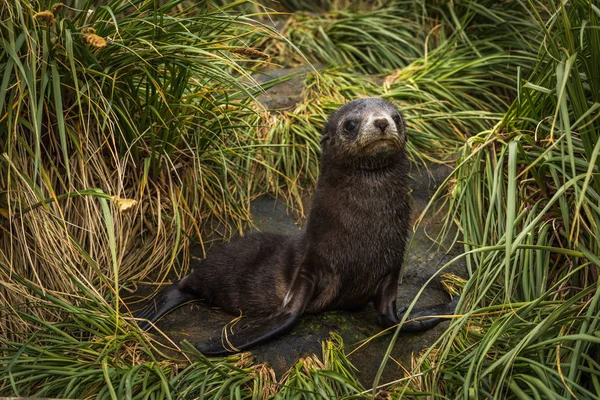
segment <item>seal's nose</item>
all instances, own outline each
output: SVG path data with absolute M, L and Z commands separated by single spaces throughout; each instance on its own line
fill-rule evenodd
M 374 125 L 380 130 L 382 134 L 385 133 L 386 128 L 389 126 L 389 121 L 388 123 L 387 119 L 378 119 L 374 121 Z

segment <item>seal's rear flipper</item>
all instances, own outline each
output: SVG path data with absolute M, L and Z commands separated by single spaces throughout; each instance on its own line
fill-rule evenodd
M 460 299 L 460 296 L 456 296 L 451 302 L 419 310 L 411 314 L 407 317 L 407 321 L 417 318 L 431 316 L 433 317 L 418 319 L 414 321 L 406 322 L 402 325 L 401 330 L 403 332 L 413 332 L 422 331 L 430 329 L 447 319 L 439 316 L 447 316 L 455 314 L 456 307 Z M 399 310 L 397 315 L 401 318 L 404 311 Z
M 260 319 L 248 324 L 244 324 L 238 329 L 235 325 L 233 328 L 225 327 L 221 337 L 213 338 L 206 342 L 196 344 L 195 347 L 201 352 L 206 355 L 223 355 L 246 350 L 271 338 L 284 333 L 292 329 L 299 319 L 301 313 L 296 312 L 294 313 L 280 313 L 264 318 Z
M 306 255 L 298 270 L 278 311 L 268 317 L 262 318 L 248 324 L 243 324 L 238 328 L 235 324 L 231 329 L 225 328 L 221 338 L 214 338 L 205 343 L 198 343 L 194 346 L 205 355 L 221 355 L 245 350 L 267 340 L 290 330 L 297 322 L 309 303 L 315 290 L 315 280 L 308 263 L 309 259 Z
M 148 330 L 154 322 L 171 310 L 191 300 L 197 299 L 197 296 L 193 293 L 181 291 L 177 281 L 154 297 L 140 310 L 134 313 L 134 318 L 139 319 L 137 322 L 139 327 L 143 330 Z

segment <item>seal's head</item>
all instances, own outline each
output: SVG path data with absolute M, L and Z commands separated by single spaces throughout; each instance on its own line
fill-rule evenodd
M 388 167 L 403 157 L 406 140 L 404 119 L 398 110 L 389 101 L 379 98 L 363 98 L 345 104 L 330 116 L 325 126 L 322 139 L 322 161 L 346 167 L 354 166 L 361 169 L 372 170 Z

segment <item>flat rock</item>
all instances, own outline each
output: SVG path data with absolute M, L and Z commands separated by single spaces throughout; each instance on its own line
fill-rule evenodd
M 260 95 L 257 99 L 267 110 L 281 110 L 294 108 L 299 103 L 304 100 L 302 91 L 307 74 L 314 72 L 321 71 L 324 67 L 318 64 L 314 64 L 309 66 L 305 65 L 291 68 L 284 68 L 261 72 L 254 75 L 254 80 L 260 84 L 264 84 L 271 81 L 279 79 L 284 79 L 283 81 L 270 88 Z

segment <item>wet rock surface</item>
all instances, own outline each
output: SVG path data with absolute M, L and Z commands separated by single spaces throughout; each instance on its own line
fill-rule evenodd
M 356 312 L 328 312 L 317 315 L 305 315 L 291 332 L 254 348 L 252 352 L 257 362 L 267 362 L 273 367 L 279 377 L 299 358 L 314 354 L 321 356 L 321 341 L 330 337 L 330 332 L 336 332 L 343 338 L 347 353 L 351 353 L 349 358 L 358 369 L 358 376 L 362 383 L 367 386 L 372 382 L 392 337 L 391 333 L 381 335 L 363 344 L 365 340 L 381 332 L 381 328 L 376 322 L 376 312 L 370 305 Z M 399 283 L 398 296 L 398 306 L 409 305 L 423 285 L 448 261 L 460 253 L 461 249 L 457 247 L 447 250 L 432 241 L 439 234 L 444 214 L 426 217 L 416 230 L 409 245 L 405 261 L 403 277 Z M 157 325 L 174 344 L 186 340 L 192 343 L 204 341 L 211 337 L 220 335 L 222 328 L 236 317 L 200 303 L 191 303 L 178 308 L 161 319 Z M 383 383 L 403 376 L 401 365 L 410 366 L 410 357 L 435 342 L 449 323 L 445 322 L 432 329 L 417 333 L 401 333 L 394 347 L 383 377 Z M 289 233 L 298 232 L 300 228 L 283 203 L 264 197 L 254 201 L 252 205 L 253 222 L 256 230 Z M 421 213 L 437 187 L 448 173 L 448 169 L 442 166 L 429 166 L 429 171 L 422 167 L 412 169 L 413 221 Z M 449 298 L 436 277 L 424 291 L 417 303 L 417 308 L 449 302 Z M 455 264 L 447 270 L 464 276 L 464 265 Z M 201 259 L 203 254 L 199 250 L 192 250 L 192 256 Z M 169 341 L 157 334 L 157 338 L 164 343 Z
M 293 108 L 304 99 L 301 89 L 307 74 L 323 70 L 323 65 L 313 65 L 311 66 L 300 66 L 291 68 L 279 69 L 264 72 L 253 77 L 260 84 L 279 79 L 284 79 L 284 81 L 272 87 L 258 97 L 258 101 L 267 109 L 272 110 L 278 109 L 279 110 Z

